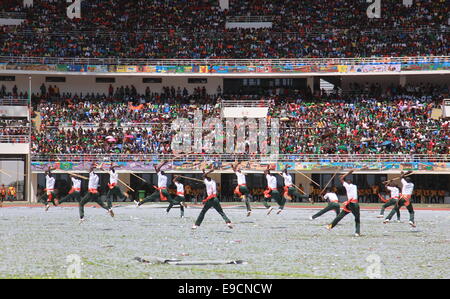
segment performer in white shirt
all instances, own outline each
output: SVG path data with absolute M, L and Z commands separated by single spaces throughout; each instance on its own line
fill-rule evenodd
M 337 193 L 332 192 L 332 188 L 327 188 L 326 193 L 325 195 L 322 195 L 323 199 L 328 200 L 328 205 L 323 209 L 318 212 L 309 218 L 312 220 L 319 217 L 324 214 L 333 209 L 336 213 L 336 217 L 340 212 L 340 207 L 338 198 L 336 194 Z
M 264 174 L 266 178 L 267 182 L 267 187 L 265 191 L 264 192 L 264 199 L 263 203 L 266 209 L 268 209 L 267 215 L 269 215 L 273 209 L 268 203 L 273 197 L 279 206 L 279 210 L 278 210 L 277 214 L 281 213 L 281 212 L 284 208 L 285 202 L 286 204 L 286 199 L 283 197 L 281 197 L 277 187 L 277 180 L 275 176 L 271 174 L 270 169 L 270 165 L 267 165 L 267 167 L 265 171 L 264 169 Z
M 412 174 L 412 171 L 405 173 L 402 170 L 401 174 L 402 192 L 398 201 L 395 207 L 386 218 L 383 223 L 389 223 L 395 213 L 399 211 L 402 206 L 406 207 L 408 211 L 410 216 L 409 223 L 412 227 L 416 227 L 414 216 L 414 211 L 413 206 L 411 202 L 411 198 L 414 190 L 414 186 L 409 175 Z
M 129 196 L 127 192 L 122 193 L 122 192 L 118 185 L 118 174 L 115 169 L 116 165 L 115 167 L 112 163 L 109 170 L 109 176 L 110 174 L 108 186 L 109 189 L 107 195 L 107 204 L 110 209 L 112 206 L 112 202 L 114 197 L 118 198 L 117 199 L 125 201 Z
M 52 170 L 56 170 L 56 168 L 53 168 L 49 166 L 46 172 L 45 171 L 46 184 L 46 188 L 45 188 L 43 196 L 38 200 L 41 201 L 45 204 L 45 211 L 48 211 L 49 207 L 51 202 L 55 206 L 57 206 L 59 203 L 56 193 L 55 184 L 56 180 L 52 173 Z
M 70 178 L 71 178 L 72 186 L 68 194 L 59 201 L 60 204 L 69 200 L 75 200 L 79 203 L 81 199 L 81 179 L 80 179 L 73 174 L 69 174 Z
M 360 237 L 360 208 L 358 202 L 358 195 L 357 186 L 353 184 L 351 180 L 346 177 L 354 172 L 354 170 L 350 170 L 349 172 L 342 176 L 340 176 L 340 180 L 346 190 L 347 196 L 347 201 L 343 205 L 343 209 L 332 222 L 332 223 L 327 226 L 329 230 L 336 226 L 347 214 L 352 213 L 355 218 L 355 236 Z
M 231 165 L 236 175 L 238 184 L 235 189 L 234 192 L 235 195 L 244 200 L 246 206 L 247 212 L 247 216 L 250 216 L 252 211 L 251 212 L 250 202 L 252 199 L 252 197 L 246 183 L 246 174 L 242 173 L 242 172 L 239 165 L 240 163 L 239 161 L 237 164 L 233 164 Z
M 173 202 L 173 200 L 167 189 L 167 183 L 168 179 L 164 171 L 160 169 L 169 161 L 164 161 L 158 165 L 154 165 L 154 168 L 157 174 L 158 180 L 158 186 L 154 186 L 155 190 L 152 194 L 142 199 L 137 203 L 137 207 L 138 207 L 150 201 L 155 201 L 157 200 Z
M 291 200 L 295 198 L 296 197 L 301 199 L 301 200 L 305 199 L 309 200 L 309 198 L 305 193 L 301 194 L 296 190 L 298 190 L 293 183 L 292 175 L 288 173 L 288 169 L 292 166 L 290 165 L 286 165 L 285 168 L 282 173 L 282 176 L 284 180 L 284 190 L 283 195 L 287 200 Z
M 84 221 L 84 205 L 88 202 L 95 202 L 100 206 L 108 211 L 112 218 L 113 216 L 114 218 L 114 213 L 112 209 L 107 206 L 102 200 L 98 191 L 99 179 L 98 175 L 94 172 L 96 166 L 93 164 L 90 169 L 89 172 L 88 191 L 86 195 L 82 198 L 79 204 L 80 222 L 80 223 Z
M 166 210 L 167 214 L 175 204 L 180 206 L 180 213 L 181 213 L 180 217 L 183 218 L 184 216 L 184 207 L 185 197 L 184 190 L 184 186 L 180 180 L 179 176 L 175 176 L 173 179 L 173 183 L 175 184 L 177 190 L 176 193 L 176 197 L 170 202 L 168 207 Z
M 390 198 L 388 199 L 385 198 L 379 194 L 378 195 L 380 199 L 384 204 L 381 209 L 380 214 L 376 217 L 379 218 L 384 218 L 384 212 L 387 207 L 396 205 L 400 197 L 400 191 L 397 185 L 391 183 L 393 182 L 389 181 L 388 181 L 383 184 L 385 184 L 385 188 L 390 192 Z M 398 209 L 397 214 L 397 221 L 400 222 L 400 212 Z
M 201 224 L 207 211 L 212 207 L 220 214 L 229 228 L 232 229 L 233 227 L 231 220 L 227 217 L 222 208 L 219 200 L 217 196 L 217 185 L 215 181 L 211 178 L 208 175 L 214 171 L 214 168 L 209 171 L 206 174 L 203 168 L 203 176 L 204 184 L 206 185 L 207 197 L 202 201 L 204 204 L 203 208 L 200 213 L 195 223 L 192 227 L 192 229 L 197 229 Z

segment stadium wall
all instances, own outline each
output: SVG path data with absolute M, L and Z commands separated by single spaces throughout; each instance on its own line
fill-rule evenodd
M 105 78 L 105 76 L 96 76 L 91 74 L 86 76 L 74 75 L 61 75 L 51 74 L 49 75 L 31 75 L 31 83 L 32 93 L 39 93 L 41 85 L 44 83 L 47 87 L 50 85 L 59 87 L 60 93 L 66 92 L 77 93 L 103 93 L 107 94 L 110 84 L 115 88 L 123 86 L 135 86 L 139 94 L 144 94 L 147 87 L 153 92 L 161 92 L 163 87 L 170 86 L 174 86 L 175 88 L 179 86 L 183 89 L 185 86 L 191 95 L 195 88 L 204 86 L 208 94 L 216 94 L 218 86 L 223 90 L 223 78 L 217 77 L 207 77 L 207 84 L 197 83 L 188 83 L 189 76 L 179 77 L 168 77 L 154 76 L 154 78 L 162 78 L 162 83 L 143 83 L 143 77 L 119 76 L 115 77 L 107 76 L 115 79 L 115 83 L 96 83 L 96 78 Z M 0 81 L 0 86 L 4 85 L 9 91 L 16 85 L 19 91 L 29 91 L 29 75 L 15 75 L 15 81 Z M 47 77 L 64 77 L 66 82 L 47 82 Z
M 22 19 L 16 19 L 4 18 L 0 18 L 0 26 L 17 26 L 24 22 L 26 20 Z
M 388 87 L 392 82 L 394 85 L 398 84 L 403 86 L 407 84 L 414 84 L 430 82 L 434 84 L 445 84 L 450 85 L 450 76 L 443 74 L 429 74 L 425 75 L 389 75 L 379 76 L 377 75 L 368 77 L 363 75 L 357 76 L 342 76 L 342 88 L 347 89 L 350 83 L 366 84 L 366 82 L 373 83 L 379 83 L 381 87 Z
M 207 79 L 207 83 L 188 83 L 189 78 L 200 78 L 197 76 L 162 76 L 157 74 L 151 77 L 118 75 L 114 76 L 110 75 L 106 76 L 90 74 L 82 75 L 62 75 L 49 73 L 46 75 L 31 75 L 31 83 L 32 93 L 40 93 L 40 87 L 43 83 L 47 86 L 52 85 L 56 85 L 59 89 L 61 93 L 65 92 L 78 93 L 108 93 L 109 85 L 112 84 L 114 88 L 134 85 L 140 94 L 144 94 L 147 87 L 153 92 L 161 92 L 163 87 L 170 86 L 185 88 L 191 93 L 198 87 L 205 87 L 208 94 L 216 94 L 219 86 L 222 91 L 224 90 L 224 77 L 206 75 L 201 78 Z M 358 74 L 350 76 L 332 76 L 341 78 L 341 87 L 345 90 L 349 88 L 349 84 L 354 82 L 361 84 L 370 83 L 378 83 L 384 88 L 391 84 L 398 85 L 405 85 L 409 83 L 422 83 L 445 84 L 450 85 L 450 75 L 446 74 L 399 75 L 378 75 Z M 15 77 L 15 81 L 0 81 L 0 86 L 4 85 L 9 91 L 16 85 L 19 91 L 28 91 L 29 87 L 29 79 L 30 75 L 18 74 L 2 74 L 2 75 Z M 274 78 L 283 77 L 298 78 L 298 75 L 277 74 L 273 73 L 266 77 Z M 95 78 L 112 78 L 116 81 L 113 83 L 97 83 Z M 66 82 L 47 82 L 47 77 L 64 77 Z M 161 79 L 161 83 L 143 83 L 143 78 L 156 78 Z M 308 87 L 312 88 L 314 80 L 312 76 L 302 76 L 307 78 Z M 253 78 L 258 76 L 246 73 L 246 76 L 239 76 L 246 78 Z
M 29 154 L 29 147 L 30 149 L 29 143 L 1 143 L 0 149 L 1 154 L 22 154 L 26 155 Z

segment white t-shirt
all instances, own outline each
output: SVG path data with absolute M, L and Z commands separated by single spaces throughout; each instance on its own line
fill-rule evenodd
M 159 172 L 157 173 L 158 179 L 158 188 L 165 187 L 167 187 L 167 176 L 162 174 L 163 173 Z
M 331 202 L 337 202 L 339 201 L 337 195 L 333 192 L 329 192 L 324 195 L 324 199 L 329 200 Z
M 402 186 L 402 195 L 412 195 L 414 189 L 414 185 L 413 183 L 409 183 L 404 179 L 401 180 Z
M 213 194 L 217 194 L 217 189 L 216 182 L 213 180 L 209 181 L 206 179 L 204 179 L 204 182 L 206 186 L 207 194 L 209 196 Z
M 283 172 L 282 175 L 284 179 L 284 182 L 285 186 L 291 186 L 293 184 L 292 181 L 292 176 L 289 174 L 287 174 Z
M 398 198 L 399 196 L 399 189 L 395 187 L 387 186 L 385 187 L 390 191 L 391 195 L 390 194 L 391 198 Z
M 75 188 L 80 189 L 81 187 L 81 180 L 80 180 L 76 178 L 73 177 L 71 178 L 72 182 L 72 187 Z
M 54 189 L 55 183 L 55 178 L 53 177 L 48 176 L 50 175 L 46 175 L 46 189 L 48 190 L 50 189 Z
M 180 192 L 184 193 L 184 185 L 182 183 L 176 182 L 175 183 L 177 189 L 177 193 Z
M 276 189 L 277 187 L 277 180 L 275 176 L 268 174 L 267 173 L 266 178 L 268 187 L 272 189 Z
M 347 198 L 349 199 L 353 199 L 357 200 L 358 198 L 357 186 L 353 184 L 348 184 L 348 183 L 344 181 L 343 186 L 345 187 L 347 194 Z
M 237 177 L 238 185 L 246 184 L 246 179 L 245 175 L 240 172 L 235 172 L 235 173 Z
M 114 172 L 110 170 L 109 172 L 110 176 L 110 184 L 117 184 L 118 182 L 118 173 L 116 172 Z
M 88 188 L 91 189 L 97 189 L 98 187 L 99 179 L 98 175 L 93 172 L 90 172 L 89 175 L 89 179 Z

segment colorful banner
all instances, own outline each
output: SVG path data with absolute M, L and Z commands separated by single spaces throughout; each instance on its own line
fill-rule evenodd
M 6 64 L 5 70 L 16 70 L 35 71 L 49 71 L 49 72 L 57 70 L 56 65 L 50 64 L 8 64 L 10 63 Z
M 341 73 L 363 73 L 384 72 L 398 72 L 402 71 L 401 64 L 371 64 L 369 65 L 339 65 L 337 66 L 337 70 Z
M 401 70 L 404 71 L 414 71 L 429 70 L 433 71 L 434 70 L 450 70 L 450 62 L 443 62 L 441 63 L 410 63 L 402 64 Z
M 102 73 L 104 72 L 108 72 L 108 67 L 105 65 L 89 65 L 87 66 L 88 72 L 98 72 Z
M 39 64 L 0 64 L 0 70 L 17 70 L 38 71 L 79 72 L 103 73 L 107 72 L 114 73 L 156 73 L 199 73 L 203 74 L 210 73 L 226 74 L 235 73 L 335 73 L 366 73 L 389 72 L 412 71 L 435 71 L 450 70 L 450 62 L 440 62 L 388 63 L 377 63 L 349 65 L 340 65 L 328 64 L 316 65 L 294 64 L 289 63 L 283 64 L 270 64 L 262 62 L 260 65 L 237 66 L 223 65 L 183 65 L 179 66 L 173 65 L 142 66 L 130 65 L 73 65 L 59 64 L 55 65 Z
M 68 72 L 87 72 L 87 65 L 68 65 Z
M 148 73 L 156 73 L 156 71 L 157 67 L 155 66 L 142 66 L 139 68 L 143 71 L 141 72 Z
M 326 171 L 330 173 L 352 169 L 359 169 L 366 167 L 375 174 L 381 173 L 381 170 L 386 171 L 393 171 L 397 172 L 404 171 L 441 171 L 450 172 L 450 163 L 426 162 L 376 162 L 372 163 L 368 162 L 332 162 L 325 159 L 320 162 L 287 162 L 269 163 L 254 161 L 242 162 L 241 169 L 249 171 L 262 171 L 267 168 L 268 163 L 271 165 L 271 169 L 280 171 L 284 170 L 286 165 L 291 165 L 290 171 Z M 45 171 L 50 166 L 54 167 L 58 170 L 87 172 L 92 165 L 92 161 L 86 162 L 31 162 L 32 171 Z M 216 168 L 220 168 L 224 165 L 228 165 L 221 170 L 230 169 L 229 162 L 212 162 L 185 161 L 181 162 L 166 163 L 163 169 L 169 171 L 197 171 L 203 168 L 209 169 L 213 164 Z M 155 156 L 144 162 L 113 162 L 119 165 L 121 170 L 130 171 L 143 171 L 154 172 L 153 165 L 162 162 Z M 107 167 L 110 163 L 102 163 Z

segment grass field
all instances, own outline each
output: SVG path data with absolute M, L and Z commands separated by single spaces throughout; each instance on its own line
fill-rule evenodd
M 84 278 L 237 278 L 366 278 L 370 277 L 391 278 L 450 278 L 450 205 L 415 205 L 417 228 L 413 229 L 407 224 L 408 212 L 402 209 L 402 223 L 383 224 L 381 219 L 376 218 L 380 204 L 362 204 L 361 222 L 362 237 L 353 237 L 354 227 L 353 215 L 349 215 L 330 232 L 323 227 L 334 218 L 334 212 L 330 212 L 312 222 L 309 218 L 321 205 L 296 204 L 288 206 L 281 215 L 267 215 L 262 206 L 256 203 L 252 216 L 246 218 L 244 206 L 240 203 L 224 204 L 226 213 L 236 226 L 233 230 L 228 229 L 219 215 L 213 210 L 208 211 L 203 225 L 193 232 L 191 227 L 200 211 L 200 206 L 192 206 L 186 210 L 185 218 L 179 219 L 179 211 L 176 207 L 166 216 L 164 203 L 147 204 L 137 209 L 134 205 L 118 203 L 115 208 L 116 217 L 112 218 L 103 209 L 90 206 L 85 209 L 86 221 L 79 226 L 77 206 L 71 204 L 52 208 L 46 213 L 42 206 L 19 205 L 6 203 L 0 210 L 0 278 L 65 278 L 74 276 Z M 164 260 L 201 261 L 195 265 L 177 265 L 160 262 Z M 243 261 L 243 264 L 230 264 L 208 265 L 211 260 Z M 78 272 L 70 272 L 79 264 Z M 138 257 L 148 262 L 137 261 Z

